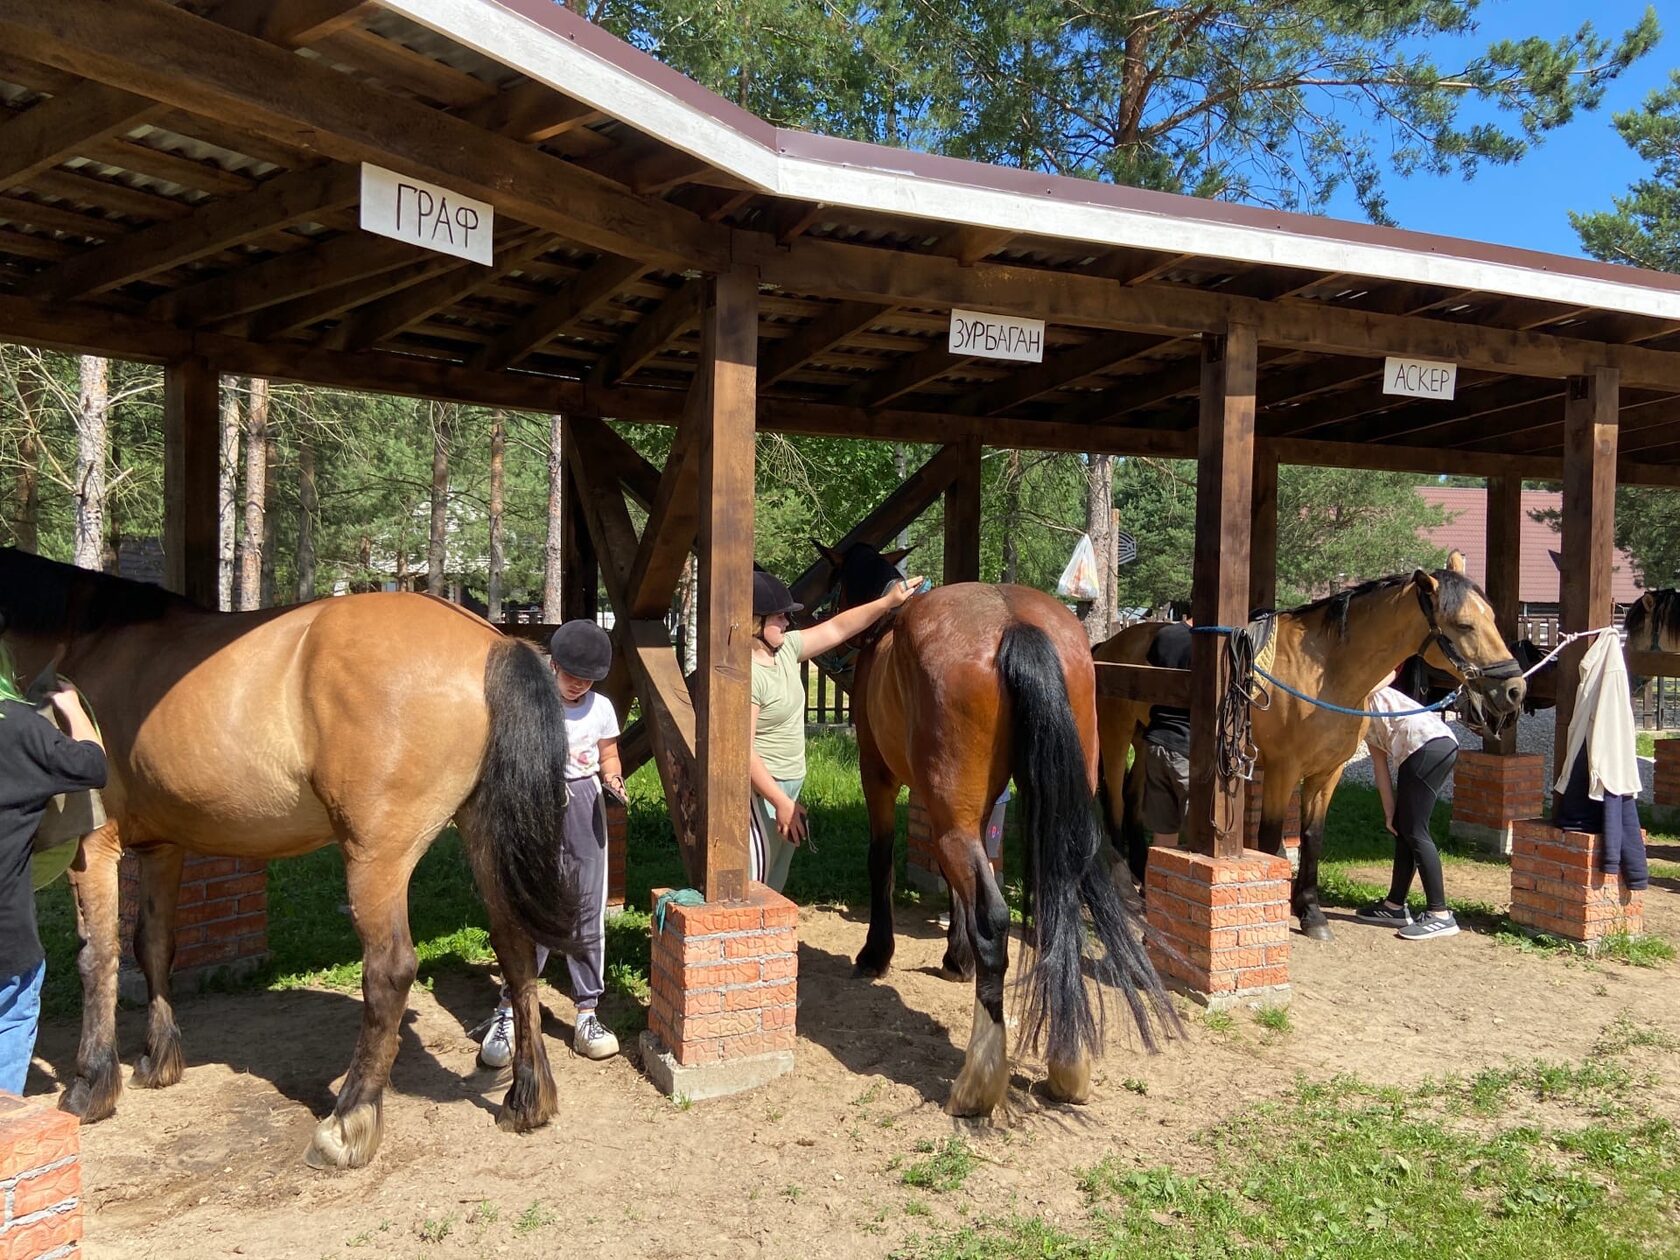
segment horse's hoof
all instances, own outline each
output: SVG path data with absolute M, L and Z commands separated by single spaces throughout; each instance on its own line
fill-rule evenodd
M 98 1065 L 85 1074 L 78 1075 L 60 1099 L 58 1105 L 60 1110 L 76 1116 L 84 1124 L 96 1123 L 114 1114 L 121 1091 L 120 1069 L 113 1051 L 108 1057 L 101 1055 Z
M 382 1118 L 380 1105 L 376 1103 L 360 1103 L 342 1114 L 334 1112 L 318 1125 L 305 1156 L 306 1165 L 317 1170 L 336 1170 L 361 1167 L 369 1163 L 379 1148 L 382 1136 Z
M 939 975 L 943 978 L 953 982 L 968 983 L 973 981 L 975 977 L 975 968 L 971 965 L 965 969 L 959 968 L 947 961 L 942 963 L 939 969 Z
M 890 971 L 891 963 L 890 957 L 880 958 L 874 955 L 867 948 L 856 957 L 854 965 L 854 978 L 873 980 L 881 979 Z
M 184 1065 L 179 1040 L 172 1040 L 165 1043 L 154 1052 L 143 1054 L 137 1063 L 132 1075 L 132 1081 L 135 1087 L 153 1089 L 167 1088 L 179 1082 L 184 1074 Z
M 1303 923 L 1301 929 L 1302 935 L 1313 940 L 1323 942 L 1331 942 L 1335 939 L 1328 923 L 1321 921 L 1314 923 Z
M 533 1131 L 546 1125 L 557 1111 L 557 1093 L 545 1058 L 540 1067 L 515 1062 L 512 1082 L 496 1117 L 497 1127 L 507 1132 L 522 1133 Z
M 1091 1062 L 1088 1054 L 1071 1063 L 1052 1061 L 1048 1064 L 1046 1087 L 1051 1097 L 1057 1101 L 1069 1104 L 1087 1104 L 1091 1095 Z

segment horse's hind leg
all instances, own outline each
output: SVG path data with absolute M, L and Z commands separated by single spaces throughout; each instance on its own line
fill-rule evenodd
M 518 930 L 505 912 L 492 902 L 490 906 L 490 936 L 511 1002 L 514 1019 L 514 1054 L 511 1085 L 496 1118 L 499 1128 L 514 1132 L 525 1132 L 544 1126 L 557 1111 L 557 1091 L 542 1035 L 535 953 L 531 941 Z
M 121 848 L 115 823 L 110 823 L 84 838 L 70 872 L 76 905 L 78 933 L 83 943 L 77 960 L 84 993 L 82 1034 L 78 1049 L 75 1079 L 60 1100 L 59 1107 L 89 1124 L 113 1114 L 121 1089 L 115 1020 L 119 958 L 118 921 L 118 864 Z
M 149 997 L 146 1048 L 132 1075 L 134 1085 L 144 1088 L 163 1088 L 179 1082 L 184 1070 L 179 1031 L 171 1005 L 170 976 L 175 950 L 177 905 L 184 853 L 177 845 L 163 845 L 141 851 L 139 904 L 135 933 L 135 954 L 147 984 Z
M 1009 925 L 1009 909 L 1000 892 L 979 837 L 947 829 L 939 843 L 939 854 L 944 874 L 953 891 L 953 917 L 961 906 L 967 909 L 963 918 L 972 943 L 977 965 L 974 1022 L 964 1064 L 952 1088 L 945 1110 L 955 1116 L 988 1116 L 1005 1101 L 1010 1073 L 1003 1009 Z
M 345 845 L 346 874 L 351 916 L 364 948 L 362 1026 L 350 1066 L 332 1113 L 318 1125 L 305 1158 L 312 1167 L 322 1168 L 360 1167 L 369 1162 L 379 1147 L 382 1134 L 382 1097 L 396 1053 L 409 992 L 418 970 L 410 932 L 407 908 L 408 883 L 416 862 L 431 840 L 430 834 L 400 853 L 359 856 L 351 845 Z

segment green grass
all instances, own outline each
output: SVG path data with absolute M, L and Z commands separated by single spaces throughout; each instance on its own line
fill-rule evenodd
M 902 1170 L 901 1179 L 904 1185 L 943 1193 L 953 1191 L 961 1187 L 976 1165 L 976 1155 L 962 1138 L 954 1137 L 939 1143 L 924 1141 L 918 1143 L 915 1150 L 926 1158 L 911 1163 Z
M 1399 1090 L 1344 1077 L 1321 1083 L 1301 1082 L 1281 1101 L 1257 1105 L 1197 1135 L 1197 1171 L 1138 1164 L 1133 1154 L 1108 1155 L 1076 1177 L 1086 1203 L 1083 1219 L 1054 1225 L 1031 1215 L 1003 1215 L 914 1237 L 900 1253 L 909 1260 L 1024 1260 L 1028 1257 L 1164 1256 L 1195 1260 L 1255 1260 L 1276 1256 L 1371 1260 L 1442 1256 L 1497 1260 L 1554 1255 L 1612 1260 L 1676 1255 L 1676 1204 L 1680 1191 L 1680 1132 L 1644 1108 L 1647 1083 L 1605 1051 L 1577 1064 L 1534 1063 Z M 1662 1035 L 1619 1024 L 1611 1049 L 1663 1043 Z
M 1257 1024 L 1267 1031 L 1279 1034 L 1285 1034 L 1293 1030 L 1289 1010 L 1284 1006 L 1263 1006 L 1255 1010 L 1254 1017 Z

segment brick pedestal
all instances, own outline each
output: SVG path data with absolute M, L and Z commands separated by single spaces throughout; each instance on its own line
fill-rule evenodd
M 945 882 L 940 872 L 927 811 L 913 794 L 909 797 L 907 828 L 908 851 L 906 873 L 907 882 L 919 891 L 933 893 L 944 892 Z M 987 837 L 993 872 L 1001 876 L 1003 868 L 1003 856 L 1001 831 L 1002 819 L 998 818 L 995 825 L 999 829 L 994 844 L 991 836 Z M 989 820 L 988 829 L 993 825 Z
M 1454 771 L 1453 806 L 1450 833 L 1456 838 L 1466 840 L 1491 853 L 1508 856 L 1512 853 L 1513 825 L 1519 820 L 1540 817 L 1544 807 L 1544 757 L 1539 754 L 1498 754 L 1466 749 L 1459 752 Z
M 1542 818 L 1519 819 L 1514 825 L 1511 871 L 1512 895 L 1510 917 L 1523 928 L 1594 946 L 1607 935 L 1624 930 L 1638 935 L 1642 930 L 1643 893 L 1628 890 L 1620 877 L 1608 877 L 1602 870 L 1602 835 L 1559 830 Z
M 1652 825 L 1668 833 L 1680 828 L 1680 736 L 1655 740 L 1654 746 L 1654 773 L 1651 815 Z
M 0 1218 L 0 1255 L 9 1260 L 68 1260 L 82 1255 L 82 1219 L 80 1196 L 79 1127 L 75 1118 L 50 1106 L 0 1092 L 0 1194 L 3 1198 L 3 1214 Z
M 625 806 L 608 797 L 605 804 L 607 835 L 608 881 L 606 901 L 607 914 L 611 915 L 622 912 L 626 904 L 625 886 L 626 872 L 627 813 Z
M 797 992 L 797 908 L 788 900 L 755 881 L 745 901 L 686 906 L 667 905 L 663 927 L 653 926 L 649 1027 L 642 1040 L 643 1067 L 664 1092 L 697 1100 L 749 1089 L 792 1070 Z M 654 890 L 654 905 L 663 890 Z
M 1291 874 L 1287 859 L 1247 849 L 1240 858 L 1215 859 L 1173 848 L 1153 847 L 1146 871 L 1147 945 L 1152 960 L 1166 985 L 1216 1010 L 1241 1004 L 1280 1005 L 1289 1001 L 1289 926 Z
M 1244 846 L 1249 849 L 1259 849 L 1259 833 L 1263 799 L 1264 771 L 1256 770 L 1245 794 L 1245 819 Z M 1292 872 L 1299 869 L 1299 849 L 1301 841 L 1301 792 L 1298 784 L 1291 796 L 1285 816 L 1283 834 L 1283 854 L 1289 862 Z
M 267 959 L 266 862 L 247 859 L 187 855 L 183 865 L 178 905 L 173 985 L 175 994 L 195 991 L 210 979 L 250 973 Z M 147 999 L 144 981 L 133 954 L 133 937 L 139 902 L 139 857 L 126 852 L 120 862 L 119 911 L 123 953 L 119 973 L 119 995 L 127 1002 L 142 1003 Z

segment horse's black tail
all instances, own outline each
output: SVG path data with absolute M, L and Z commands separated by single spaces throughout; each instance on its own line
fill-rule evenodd
M 510 639 L 493 645 L 485 667 L 485 694 L 490 713 L 490 735 L 480 778 L 464 809 L 466 849 L 481 895 L 504 908 L 524 934 L 553 949 L 575 950 L 581 926 L 582 891 L 562 851 L 562 824 L 567 802 L 566 769 L 567 749 L 562 701 L 552 676 L 538 655 L 523 644 Z
M 1023 1038 L 1034 1045 L 1047 1033 L 1049 1058 L 1066 1063 L 1101 1048 L 1101 1006 L 1094 1007 L 1085 980 L 1085 930 L 1080 907 L 1088 911 L 1105 956 L 1092 962 L 1096 978 L 1120 988 L 1147 1049 L 1155 1049 L 1155 1024 L 1175 1029 L 1178 1021 L 1115 886 L 1102 851 L 1103 838 L 1087 774 L 1085 755 L 1072 714 L 1061 660 L 1047 634 L 1035 625 L 1015 624 L 1004 632 L 996 660 L 1013 708 L 1012 771 L 1022 809 L 1022 830 L 1026 841 L 1029 939 L 1036 939 L 1036 958 L 1025 978 Z

